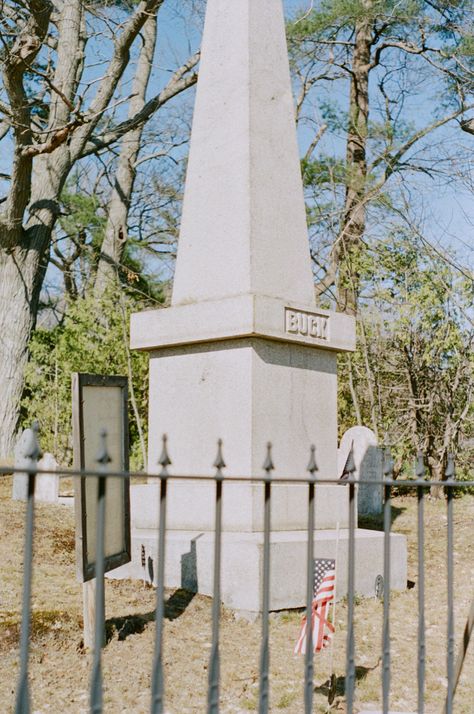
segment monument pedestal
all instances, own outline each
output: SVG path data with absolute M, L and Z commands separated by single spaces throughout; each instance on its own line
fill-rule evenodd
M 260 475 L 268 440 L 274 444 L 275 477 L 305 477 L 311 444 L 315 443 L 319 476 L 337 478 L 337 351 L 355 349 L 355 329 L 353 319 L 345 315 L 316 309 L 314 305 L 298 304 L 286 300 L 246 294 L 217 301 L 206 301 L 132 315 L 131 344 L 133 348 L 150 351 L 150 409 L 149 470 L 157 469 L 162 433 L 168 433 L 174 472 L 182 474 L 207 474 L 214 460 L 217 440 L 222 437 L 225 446 L 226 474 L 240 476 Z

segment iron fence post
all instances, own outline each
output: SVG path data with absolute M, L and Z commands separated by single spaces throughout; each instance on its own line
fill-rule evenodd
M 28 672 L 29 644 L 30 632 L 31 602 L 33 556 L 34 514 L 34 497 L 37 463 L 41 455 L 41 451 L 38 440 L 39 425 L 36 420 L 29 431 L 28 439 L 25 445 L 24 457 L 28 466 L 27 499 L 25 527 L 24 566 L 22 609 L 20 644 L 20 672 L 17 691 L 16 714 L 28 714 L 30 710 L 30 698 Z
M 263 557 L 263 584 L 262 607 L 262 633 L 260 665 L 259 714 L 268 714 L 269 708 L 269 614 L 270 592 L 270 540 L 271 518 L 271 473 L 274 469 L 271 451 L 271 443 L 267 443 L 267 453 L 263 468 L 266 473 L 264 480 L 264 534 Z
M 214 562 L 212 618 L 212 641 L 209 667 L 208 690 L 208 714 L 218 714 L 219 708 L 220 666 L 219 639 L 220 607 L 221 550 L 222 530 L 222 487 L 223 475 L 222 470 L 225 466 L 222 451 L 222 439 L 218 440 L 218 450 L 214 465 L 216 469 L 215 481 L 216 485 L 215 504 Z
M 450 453 L 448 456 L 445 476 L 447 483 L 447 611 L 447 685 L 446 714 L 452 714 L 454 686 L 454 652 L 455 648 L 454 633 L 454 596 L 453 592 L 454 580 L 454 565 L 453 560 L 454 544 L 453 521 L 453 493 L 452 484 L 455 479 L 455 468 L 453 456 Z
M 305 714 L 311 714 L 313 710 L 313 688 L 314 666 L 312 614 L 314 593 L 314 519 L 315 485 L 315 476 L 318 469 L 315 457 L 315 446 L 312 445 L 310 451 L 310 457 L 307 469 L 309 473 L 308 490 L 308 516 L 307 535 L 308 539 L 307 548 L 307 581 L 306 604 L 306 639 L 305 662 L 304 699 L 305 707 Z
M 425 630 L 425 619 L 424 602 L 425 598 L 424 577 L 424 490 L 427 486 L 417 485 L 417 509 L 418 531 L 418 665 L 417 669 L 418 689 L 418 714 L 423 714 L 424 710 L 425 661 L 426 657 Z M 423 454 L 420 451 L 418 454 L 415 474 L 418 481 L 423 479 L 425 471 Z
M 355 485 L 353 479 L 353 475 L 356 469 L 353 453 L 352 445 L 345 467 L 345 471 L 348 475 L 350 480 L 349 485 L 349 532 L 348 555 L 348 619 L 346 665 L 346 684 L 345 682 L 346 696 L 347 714 L 353 714 L 353 709 L 355 686 L 355 652 L 354 629 L 354 599 L 355 577 L 355 529 L 356 525 L 355 520 L 356 509 L 355 494 Z
M 105 602 L 104 563 L 105 541 L 105 505 L 107 480 L 107 466 L 111 460 L 107 447 L 107 433 L 104 428 L 100 433 L 100 446 L 96 460 L 99 465 L 98 474 L 96 542 L 95 565 L 96 589 L 95 612 L 95 629 L 91 689 L 91 713 L 96 714 L 101 714 L 103 706 L 102 677 L 101 650 L 104 645 L 105 633 Z
M 383 600 L 383 628 L 382 643 L 383 655 L 382 678 L 383 702 L 383 714 L 388 714 L 389 708 L 390 686 L 390 590 L 391 573 L 390 552 L 391 510 L 391 487 L 386 481 L 393 479 L 393 461 L 388 447 L 384 454 L 384 464 L 383 471 L 385 483 L 384 488 L 384 567 Z
M 163 651 L 164 611 L 165 606 L 164 599 L 165 560 L 166 552 L 166 526 L 167 504 L 167 490 L 169 474 L 168 468 L 171 464 L 167 448 L 167 435 L 162 436 L 162 451 L 158 462 L 161 467 L 160 477 L 159 516 L 158 554 L 157 575 L 156 625 L 154 658 L 152 672 L 151 714 L 162 714 L 164 705 L 164 688 L 163 665 L 162 661 Z

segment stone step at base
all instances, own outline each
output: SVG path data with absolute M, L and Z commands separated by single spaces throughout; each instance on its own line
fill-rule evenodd
M 261 609 L 263 569 L 263 533 L 226 533 L 222 535 L 221 599 L 224 605 L 239 612 L 257 616 Z M 170 530 L 167 534 L 166 546 L 165 587 L 182 588 L 208 596 L 213 594 L 213 568 L 214 536 L 213 532 L 179 531 Z M 272 532 L 270 548 L 271 566 L 270 607 L 272 611 L 304 607 L 306 602 L 306 574 L 307 534 L 303 531 Z M 376 593 L 376 579 L 383 574 L 384 533 L 359 528 L 355 532 L 355 592 L 363 596 L 374 597 Z M 135 528 L 132 532 L 132 561 L 108 574 L 109 577 L 138 579 L 156 583 L 158 539 L 157 530 Z M 340 530 L 338 536 L 335 530 L 319 530 L 314 533 L 314 558 L 337 558 L 337 579 L 336 594 L 339 599 L 347 594 L 349 530 Z M 405 590 L 407 579 L 407 556 L 406 537 L 391 533 L 391 590 Z

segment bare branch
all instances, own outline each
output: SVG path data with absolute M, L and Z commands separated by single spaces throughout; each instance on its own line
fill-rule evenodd
M 317 145 L 321 139 L 328 127 L 327 123 L 323 123 L 319 128 L 314 138 L 308 147 L 308 148 L 304 155 L 303 160 L 308 161 L 311 157 Z
M 184 64 L 175 72 L 166 86 L 161 92 L 146 103 L 143 108 L 132 117 L 119 124 L 112 130 L 105 133 L 102 137 L 92 138 L 85 147 L 80 156 L 83 157 L 102 150 L 115 142 L 128 132 L 142 125 L 160 108 L 168 101 L 196 83 L 197 79 L 197 73 L 188 74 L 197 64 L 201 53 L 197 52 Z
M 10 123 L 6 121 L 2 121 L 1 123 L 0 121 L 0 141 L 4 138 L 9 131 L 11 127 Z
M 381 44 L 376 48 L 370 67 L 372 69 L 379 65 L 381 53 L 386 49 L 393 48 L 400 49 L 407 53 L 419 55 L 431 49 L 423 45 L 419 46 L 414 45 L 411 43 L 405 42 L 398 40 L 394 41 L 388 41 Z
M 155 152 L 151 154 L 146 155 L 137 160 L 134 165 L 134 168 L 136 168 L 143 163 L 158 158 L 166 157 L 173 161 L 177 165 L 178 163 L 174 157 L 169 154 L 169 149 L 163 150 Z M 177 146 L 180 146 L 188 142 L 183 141 L 176 144 L 173 144 L 173 148 Z
M 105 74 L 100 83 L 96 94 L 90 106 L 86 118 L 92 120 L 75 134 L 71 147 L 71 154 L 75 159 L 83 155 L 84 147 L 99 119 L 106 110 L 121 77 L 129 61 L 130 55 L 130 49 L 148 17 L 158 11 L 164 0 L 142 0 L 133 14 L 125 24 L 123 31 L 115 38 L 113 54 Z
M 383 155 L 375 160 L 372 165 L 372 169 L 384 161 L 388 164 L 385 172 L 386 176 L 385 180 L 392 174 L 401 158 L 413 145 L 430 133 L 451 121 L 455 119 L 462 114 L 474 108 L 474 104 L 460 108 L 448 115 L 416 132 L 412 137 L 399 147 L 395 153 L 391 155 Z
M 54 132 L 50 139 L 44 143 L 36 144 L 32 144 L 22 149 L 22 157 L 31 157 L 51 153 L 56 149 L 67 141 L 74 130 L 83 125 L 82 119 L 76 119 Z

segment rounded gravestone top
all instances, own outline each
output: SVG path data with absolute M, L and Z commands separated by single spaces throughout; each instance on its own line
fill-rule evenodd
M 348 458 L 351 447 L 353 448 L 353 455 L 357 473 L 358 472 L 362 461 L 369 448 L 377 446 L 377 439 L 374 432 L 370 428 L 363 426 L 355 426 L 348 429 L 344 434 L 341 440 L 338 452 L 338 473 L 341 475 Z
M 364 444 L 367 446 L 376 446 L 378 442 L 375 433 L 370 428 L 363 426 L 355 426 L 348 429 L 344 434 L 341 440 L 340 447 L 341 449 L 345 448 L 347 443 L 347 448 L 348 452 L 353 441 L 355 450 L 357 444 Z

